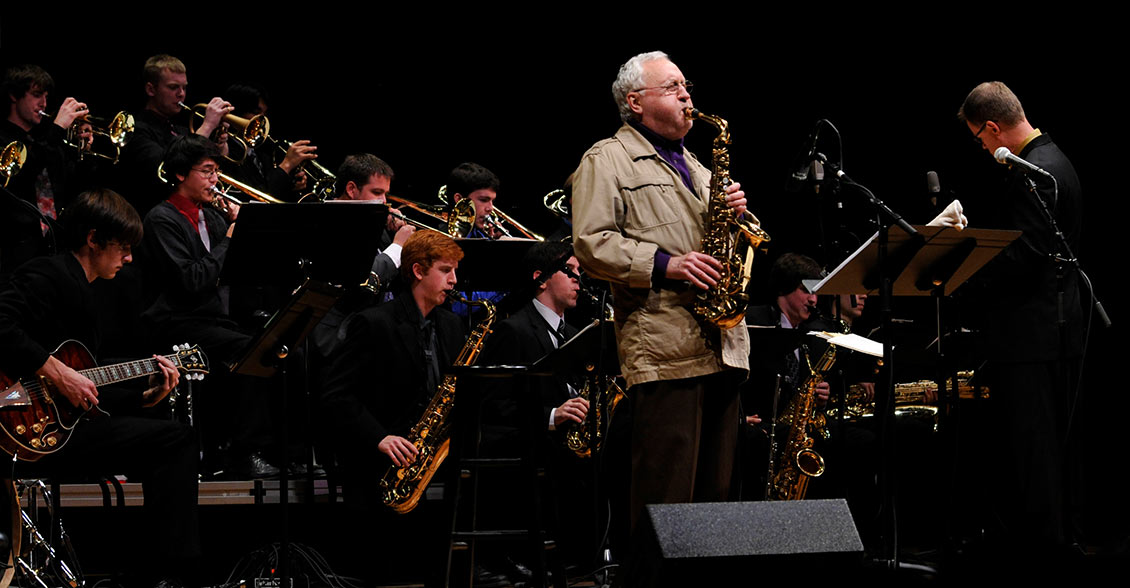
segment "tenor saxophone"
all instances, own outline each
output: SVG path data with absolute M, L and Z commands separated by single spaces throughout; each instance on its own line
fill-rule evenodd
M 451 416 L 455 398 L 456 376 L 446 375 L 430 401 L 420 420 L 412 428 L 406 438 L 418 451 L 416 459 L 406 467 L 390 466 L 379 484 L 382 502 L 397 513 L 404 514 L 415 508 L 436 471 L 448 454 L 450 443 Z M 489 333 L 496 314 L 495 306 L 486 300 L 470 301 L 452 293 L 452 296 L 469 305 L 480 306 L 485 310 L 485 316 L 475 327 L 460 352 L 453 365 L 462 366 L 473 364 L 481 350 L 484 340 Z
M 755 216 L 752 220 L 737 216 L 727 204 L 725 190 L 732 183 L 729 172 L 730 159 L 727 146 L 731 143 L 727 121 L 719 117 L 704 114 L 694 108 L 687 108 L 684 113 L 688 120 L 701 119 L 719 130 L 714 140 L 712 152 L 712 170 L 708 216 L 701 245 L 701 251 L 717 260 L 721 265 L 720 277 L 715 286 L 697 296 L 692 308 L 697 316 L 721 329 L 728 329 L 742 322 L 748 304 L 747 286 L 750 278 L 754 252 L 770 240 L 769 235 L 761 229 Z
M 824 415 L 816 410 L 816 389 L 835 362 L 837 348 L 830 344 L 815 366 L 811 364 L 805 348 L 802 352 L 807 362 L 810 374 L 795 396 L 790 401 L 780 419 L 782 427 L 787 430 L 786 439 L 780 452 L 774 441 L 773 454 L 766 483 L 766 499 L 771 500 L 804 500 L 810 479 L 822 475 L 826 469 L 823 457 L 814 448 L 813 430 L 823 429 Z

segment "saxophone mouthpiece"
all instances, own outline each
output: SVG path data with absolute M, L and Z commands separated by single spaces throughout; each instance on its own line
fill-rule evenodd
M 701 112 L 699 110 L 692 107 L 687 107 L 684 111 L 685 118 L 688 120 L 692 120 L 700 116 Z

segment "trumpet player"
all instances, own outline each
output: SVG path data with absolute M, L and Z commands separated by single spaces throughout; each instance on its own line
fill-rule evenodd
M 50 93 L 54 88 L 53 77 L 37 65 L 19 65 L 6 70 L 3 82 L 4 92 L 8 99 L 8 114 L 0 128 L 0 149 L 16 141 L 27 149 L 27 158 L 23 166 L 8 182 L 7 191 L 19 201 L 6 197 L 0 198 L 0 281 L 20 264 L 34 256 L 46 253 L 49 241 L 44 238 L 50 221 L 42 218 L 54 219 L 67 201 L 76 164 L 63 143 L 67 132 L 75 122 L 88 114 L 87 106 L 71 97 L 64 99 L 51 123 L 43 123 Z M 88 130 L 82 137 L 88 147 L 92 136 Z
M 135 118 L 135 132 L 122 155 L 121 175 L 119 179 L 120 190 L 143 215 L 163 199 L 166 189 L 157 178 L 157 170 L 166 150 L 175 139 L 192 133 L 188 127 L 176 121 L 184 110 L 182 105 L 187 95 L 187 76 L 185 64 L 174 56 L 161 54 L 147 58 L 143 70 L 145 107 Z M 203 137 L 211 137 L 216 130 L 221 132 L 214 138 L 220 157 L 228 155 L 226 124 L 222 117 L 232 111 L 232 105 L 218 96 L 208 102 L 203 121 L 194 132 Z
M 282 161 L 277 164 L 275 155 L 277 148 L 271 139 L 254 147 L 248 146 L 248 153 L 244 161 L 232 174 L 236 179 L 284 201 L 292 202 L 297 200 L 302 192 L 307 189 L 307 177 L 302 168 L 303 163 L 317 158 L 317 147 L 308 140 L 295 141 L 287 149 Z M 231 84 L 223 94 L 233 104 L 235 115 L 249 120 L 256 116 L 266 116 L 269 107 L 267 93 L 257 85 L 245 83 Z

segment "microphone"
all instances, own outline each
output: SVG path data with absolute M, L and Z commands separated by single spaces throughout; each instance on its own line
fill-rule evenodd
M 1015 155 L 1006 147 L 1002 146 L 995 150 L 994 156 L 997 161 L 1003 164 L 1009 164 L 1020 167 L 1025 172 L 1033 172 L 1041 174 L 1051 178 L 1052 174 L 1037 166 Z
M 931 204 L 931 206 L 937 206 L 937 198 L 941 191 L 939 178 L 935 171 L 928 171 L 926 176 L 927 186 L 927 190 Z

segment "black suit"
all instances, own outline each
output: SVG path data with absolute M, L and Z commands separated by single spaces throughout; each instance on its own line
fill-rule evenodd
M 1046 548 L 1063 542 L 1062 432 L 1082 347 L 1083 315 L 1078 276 L 1069 270 L 1063 282 L 1063 317 L 1066 322 L 1062 334 L 1058 326 L 1059 290 L 1055 264 L 1047 255 L 1059 250 L 1057 239 L 1044 220 L 1024 174 L 1014 166 L 1001 193 L 1001 211 L 988 227 L 1023 230 L 1023 234 L 980 273 L 982 292 L 978 310 L 984 310 L 982 349 L 989 363 L 984 371 L 991 393 L 993 431 L 989 433 L 999 450 L 991 470 L 1001 479 L 990 487 L 998 489 L 997 506 L 1013 543 Z M 1058 182 L 1057 195 L 1050 180 L 1032 173 L 1039 194 L 1054 215 L 1073 252 L 1078 254 L 1081 230 L 1082 198 L 1080 183 L 1072 164 L 1046 134 L 1035 138 L 1017 155 L 1053 174 Z
M 374 501 L 376 486 L 391 462 L 377 447 L 387 435 L 405 436 L 418 420 L 435 391 L 427 387 L 428 371 L 421 314 L 410 293 L 404 292 L 393 300 L 358 313 L 349 321 L 345 339 L 338 348 L 323 386 L 321 408 L 335 435 L 335 446 L 344 474 L 347 499 L 357 505 L 380 504 Z M 434 324 L 437 359 L 441 370 L 452 364 L 464 344 L 462 325 L 458 317 L 445 308 L 436 307 L 427 318 Z
M 113 413 L 111 417 L 79 422 L 67 445 L 34 464 L 19 463 L 17 476 L 50 475 L 68 478 L 125 473 L 142 479 L 148 521 L 154 526 L 145 543 L 162 557 L 155 565 L 174 566 L 200 554 L 196 513 L 198 452 L 195 433 L 187 426 L 169 421 L 122 415 L 129 408 L 139 408 L 140 394 L 100 389 L 100 405 Z M 96 315 L 98 311 L 93 290 L 76 258 L 70 252 L 54 256 L 37 258 L 25 264 L 13 275 L 10 285 L 0 293 L 0 369 L 13 377 L 29 377 L 47 361 L 47 354 L 66 339 L 80 340 L 97 357 L 100 338 Z
M 556 350 L 549 329 L 556 330 L 556 325 L 550 326 L 530 302 L 495 326 L 479 363 L 486 365 L 504 364 L 517 365 L 531 364 Z M 484 412 L 484 441 L 493 445 L 516 441 L 515 433 L 519 416 L 515 387 L 498 385 L 486 396 L 487 408 Z M 539 429 L 544 430 L 548 428 L 550 412 L 570 398 L 567 378 L 562 373 L 557 376 L 538 378 L 531 382 L 531 387 L 537 391 L 542 408 Z M 571 338 L 579 331 L 566 322 L 565 339 Z M 505 450 L 504 446 L 491 449 Z

